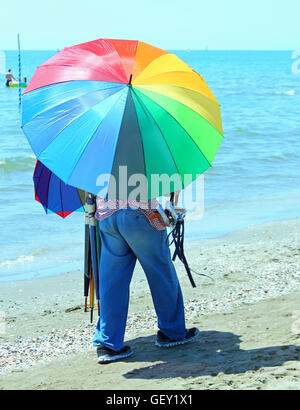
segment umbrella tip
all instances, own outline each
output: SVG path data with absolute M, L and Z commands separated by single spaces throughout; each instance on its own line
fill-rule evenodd
M 132 75 L 131 73 L 129 80 L 128 86 L 129 86 L 133 85 L 131 83 L 132 79 Z

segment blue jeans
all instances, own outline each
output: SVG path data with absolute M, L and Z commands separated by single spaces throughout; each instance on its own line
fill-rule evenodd
M 171 257 L 167 239 L 167 230 L 159 231 L 152 227 L 147 219 L 141 211 L 128 208 L 118 211 L 104 220 L 99 222 L 99 229 L 102 243 L 100 265 L 99 281 L 100 291 L 100 316 L 94 336 L 93 344 L 96 346 L 101 345 L 116 351 L 120 350 L 123 346 L 129 302 L 129 288 L 136 261 L 138 259 L 146 275 L 150 289 L 155 309 L 158 319 L 158 328 L 167 336 L 172 339 L 183 339 L 186 333 L 183 301 L 181 289 Z

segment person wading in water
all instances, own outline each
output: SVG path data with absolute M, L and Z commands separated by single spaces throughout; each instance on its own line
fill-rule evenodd
M 9 86 L 12 81 L 13 78 L 16 82 L 17 81 L 11 72 L 11 69 L 8 69 L 8 71 L 5 75 L 6 79 L 6 86 L 9 87 Z

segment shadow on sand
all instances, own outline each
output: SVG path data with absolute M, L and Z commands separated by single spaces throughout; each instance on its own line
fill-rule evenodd
M 273 346 L 249 350 L 240 350 L 240 336 L 234 334 L 229 332 L 209 331 L 202 331 L 196 341 L 189 344 L 167 349 L 154 346 L 155 340 L 155 336 L 151 336 L 143 338 L 134 339 L 127 342 L 134 348 L 135 352 L 133 356 L 126 360 L 135 363 L 140 362 L 155 363 L 146 367 L 133 369 L 122 376 L 127 378 L 152 379 L 157 379 L 179 377 L 183 378 L 205 376 L 210 375 L 215 376 L 222 372 L 226 374 L 237 374 L 244 373 L 248 371 L 255 371 L 263 367 L 274 367 L 279 366 L 288 361 L 300 360 L 300 346 L 291 345 Z

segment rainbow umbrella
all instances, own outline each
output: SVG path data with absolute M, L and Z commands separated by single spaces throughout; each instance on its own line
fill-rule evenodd
M 147 198 L 168 193 L 175 189 L 181 189 L 194 180 L 211 166 L 222 139 L 222 130 L 220 106 L 202 77 L 175 55 L 171 53 L 139 41 L 99 39 L 64 49 L 37 68 L 23 95 L 22 128 L 37 158 L 66 183 L 96 195 L 104 196 L 113 191 L 115 181 L 117 188 L 124 185 L 124 174 L 119 171 L 126 168 L 127 189 L 125 193 L 116 189 L 115 197 L 125 199 L 135 187 L 130 184 L 129 178 L 138 174 L 147 177 Z M 163 185 L 157 193 L 151 178 L 155 174 L 179 175 L 177 185 L 171 187 Z M 115 177 L 103 182 L 103 175 Z M 187 173 L 190 177 L 184 178 Z

